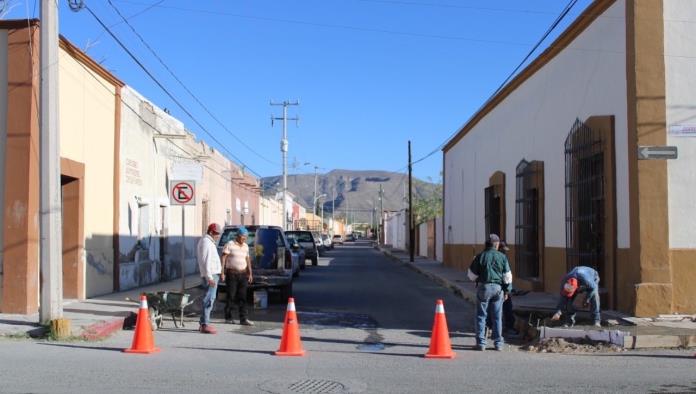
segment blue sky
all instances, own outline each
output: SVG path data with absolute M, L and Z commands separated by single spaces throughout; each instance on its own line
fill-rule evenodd
M 236 158 L 256 173 L 265 176 L 281 174 L 279 143 L 282 126 L 271 127 L 270 116 L 282 114 L 282 107 L 270 107 L 269 100 L 300 100 L 299 107 L 290 107 L 289 115 L 301 117 L 298 128 L 293 122 L 288 128 L 290 173 L 313 172 L 313 164 L 327 171 L 334 168 L 351 169 L 405 170 L 408 139 L 412 140 L 414 160 L 427 155 L 461 127 L 526 55 L 569 2 L 565 0 L 251 0 L 220 1 L 146 0 L 112 0 L 113 4 L 175 74 L 233 134 L 244 140 L 253 152 L 242 145 L 202 109 L 150 53 L 106 0 L 83 0 L 86 5 L 107 25 L 204 127 L 221 141 Z M 122 50 L 87 10 L 72 13 L 65 0 L 59 0 L 61 33 L 133 88 L 184 122 L 190 130 L 222 151 Z M 413 167 L 416 177 L 437 179 L 443 158 L 439 152 Z M 35 0 L 9 0 L 14 6 L 6 18 L 39 17 L 39 3 Z M 581 0 L 545 43 L 549 44 L 592 0 Z

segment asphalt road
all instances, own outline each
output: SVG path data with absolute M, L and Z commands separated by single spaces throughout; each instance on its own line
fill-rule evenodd
M 128 355 L 120 351 L 130 345 L 133 331 L 123 331 L 102 342 L 59 342 L 0 339 L 0 393 L 143 392 L 336 393 L 564 392 L 696 392 L 696 359 L 690 351 L 625 352 L 588 355 L 571 355 L 528 353 L 511 346 L 504 352 L 473 352 L 473 307 L 413 271 L 381 255 L 366 244 L 338 247 L 321 260 L 318 267 L 308 266 L 295 284 L 295 295 L 306 356 L 298 358 L 277 357 L 272 354 L 278 348 L 285 305 L 276 302 L 266 310 L 253 312 L 254 328 L 218 323 L 219 335 L 199 335 L 194 317 L 185 329 L 174 329 L 170 321 L 165 321 L 165 328 L 155 333 L 155 340 L 162 352 L 152 355 Z M 453 346 L 458 356 L 453 360 L 426 360 L 421 356 L 427 351 L 435 304 L 437 298 L 444 300 Z

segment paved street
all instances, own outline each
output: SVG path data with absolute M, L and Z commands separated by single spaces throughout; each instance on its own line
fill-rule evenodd
M 220 333 L 214 336 L 198 334 L 193 318 L 184 330 L 174 330 L 170 319 L 154 337 L 162 353 L 146 356 L 125 354 L 120 351 L 131 344 L 132 331 L 122 331 L 102 342 L 55 342 L 0 339 L 0 391 L 12 393 L 39 392 L 155 392 L 326 393 L 359 392 L 421 393 L 460 392 L 696 392 L 696 362 L 691 351 L 624 352 L 593 355 L 568 355 L 529 353 L 512 346 L 504 352 L 477 352 L 472 350 L 473 309 L 471 305 L 417 273 L 383 256 L 366 244 L 338 246 L 321 259 L 318 267 L 307 266 L 294 286 L 306 357 L 282 358 L 271 355 L 278 347 L 285 305 L 275 302 L 266 311 L 254 311 L 251 317 L 258 325 L 250 328 L 217 323 Z M 452 360 L 426 360 L 422 356 L 427 350 L 435 303 L 439 297 L 444 300 L 453 346 L 458 358 Z

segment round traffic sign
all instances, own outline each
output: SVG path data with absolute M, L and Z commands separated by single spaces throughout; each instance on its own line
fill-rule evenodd
M 175 202 L 179 204 L 186 204 L 192 201 L 194 196 L 194 185 L 190 182 L 178 182 L 173 186 L 171 191 L 172 197 Z

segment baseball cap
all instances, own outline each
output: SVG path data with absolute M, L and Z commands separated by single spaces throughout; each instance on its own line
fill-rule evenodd
M 247 228 L 243 226 L 238 229 L 238 235 L 241 236 L 248 236 L 249 232 Z
M 573 278 L 569 278 L 563 286 L 562 294 L 569 298 L 573 296 L 578 287 L 578 284 L 577 279 Z
M 220 234 L 222 233 L 222 229 L 220 225 L 217 223 L 210 223 L 207 230 L 207 233 L 211 233 Z
M 490 234 L 488 237 L 487 242 L 494 243 L 499 243 L 500 241 L 500 239 L 498 235 L 496 234 Z

